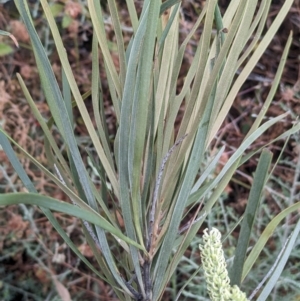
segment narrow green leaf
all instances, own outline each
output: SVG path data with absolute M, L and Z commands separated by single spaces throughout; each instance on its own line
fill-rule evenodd
M 257 301 L 263 301 L 267 300 L 267 299 L 270 294 L 272 290 L 278 282 L 279 278 L 280 277 L 289 258 L 294 246 L 296 241 L 299 236 L 300 228 L 300 220 L 298 220 L 295 229 L 291 235 L 288 240 L 288 242 L 279 261 L 276 266 L 275 270 L 273 272 L 271 277 L 263 290 L 257 299 Z
M 6 136 L 0 130 L 0 144 L 3 148 L 12 165 L 15 170 L 28 191 L 32 193 L 37 193 L 35 188 L 18 159 Z M 45 208 L 40 208 L 47 217 L 56 230 L 61 236 L 74 253 L 97 275 L 103 280 L 103 277 L 93 266 L 79 251 L 78 249 L 63 229 L 62 229 L 57 220 L 49 209 Z
M 190 156 L 191 146 L 195 138 L 195 133 L 196 133 L 204 112 L 205 106 L 210 98 L 212 91 L 215 86 L 215 80 L 212 80 L 209 85 L 211 89 L 209 90 L 210 94 L 207 93 L 206 97 L 197 102 L 201 85 L 203 79 L 205 66 L 207 62 L 211 37 L 215 7 L 217 1 L 209 1 L 208 4 L 203 32 L 198 47 L 196 55 L 198 59 L 195 66 L 196 70 L 195 78 L 191 78 L 194 82 L 189 96 L 184 114 L 177 136 L 177 140 L 184 136 L 187 132 L 188 135 L 178 149 L 174 151 L 173 155 L 169 163 L 170 168 L 168 168 L 162 190 L 162 194 L 166 190 L 167 194 L 173 191 L 165 186 L 171 183 L 174 185 L 176 181 L 174 178 L 182 167 L 182 163 Z M 198 108 L 201 103 L 201 109 Z M 166 199 L 170 199 L 169 195 Z M 203 137 L 204 141 L 205 137 Z
M 248 32 L 247 37 L 247 41 L 251 40 L 251 42 L 238 61 L 237 68 L 239 68 L 242 64 L 249 56 L 259 41 L 266 23 L 266 20 L 268 16 L 269 9 L 271 4 L 271 0 L 266 0 L 268 1 L 262 1 L 259 7 L 259 10 L 256 12 L 255 17 Z M 258 25 L 256 32 L 254 32 L 257 26 Z
M 92 51 L 92 87 L 91 91 L 93 110 L 98 131 L 99 136 L 105 152 L 105 154 L 111 166 L 114 166 L 114 164 L 109 145 L 109 137 L 107 129 L 103 106 L 104 106 L 103 101 L 103 94 L 100 79 L 98 47 L 98 41 L 96 37 L 95 32 L 93 36 Z
M 119 61 L 120 71 L 119 76 L 122 89 L 123 90 L 124 85 L 125 81 L 126 71 L 126 64 L 125 53 L 124 40 L 123 38 L 121 26 L 118 13 L 117 4 L 115 1 L 108 1 L 108 5 L 110 10 L 111 17 L 114 28 L 114 32 L 116 39 L 118 50 Z
M 169 32 L 171 28 L 172 25 L 173 27 L 175 23 L 176 25 L 174 32 L 174 33 L 178 34 L 178 14 L 180 7 L 179 3 L 178 5 L 177 3 L 174 8 L 173 10 L 172 8 L 172 13 L 170 17 L 168 14 L 168 21 L 164 29 L 160 39 L 158 43 L 158 49 L 160 50 L 165 43 L 166 38 L 169 34 Z M 173 46 L 171 49 L 174 51 L 177 48 Z M 161 62 L 162 66 L 165 66 L 162 64 Z M 176 16 L 177 20 L 175 19 Z M 174 21 L 176 20 L 176 22 Z M 172 68 L 171 70 L 173 70 Z
M 179 194 L 174 204 L 175 204 L 171 217 L 170 223 L 159 253 L 155 268 L 155 280 L 153 288 L 153 293 L 154 299 L 158 298 L 164 285 L 163 278 L 165 278 L 165 273 L 174 244 L 178 232 L 179 226 L 184 209 L 193 184 L 205 151 L 205 145 L 203 141 L 207 135 L 208 131 L 209 117 L 211 115 L 212 103 L 214 102 L 210 101 L 211 106 L 207 106 L 204 116 L 198 130 L 193 147 L 191 155 Z
M 250 192 L 240 232 L 234 257 L 234 261 L 230 272 L 230 276 L 231 286 L 235 285 L 240 286 L 242 277 L 243 267 L 245 261 L 247 249 L 249 244 L 253 226 L 255 221 L 256 213 L 260 204 L 261 198 L 269 173 L 269 169 L 272 159 L 272 155 L 269 151 L 265 149 L 262 153 L 260 158 L 258 164 L 256 171 L 253 177 L 254 179 Z
M 117 72 L 115 67 L 111 56 L 109 51 L 108 44 L 105 31 L 104 24 L 101 7 L 99 1 L 88 0 L 88 2 L 89 12 L 90 12 L 93 25 L 95 31 L 98 39 L 99 45 L 104 57 L 104 60 L 107 65 L 108 70 L 112 79 L 119 98 L 121 98 L 122 94 L 121 87 Z
M 146 26 L 146 14 L 143 15 L 134 40 L 133 41 L 132 47 L 129 58 L 122 102 L 121 116 L 119 129 L 119 133 L 117 141 L 119 145 L 118 148 L 118 164 L 119 170 L 120 192 L 120 202 L 124 219 L 126 230 L 129 237 L 134 238 L 135 234 L 133 223 L 132 210 L 132 205 L 130 202 L 128 189 L 130 188 L 129 179 L 132 175 L 129 175 L 128 163 L 129 149 L 129 143 L 128 138 L 130 135 L 130 131 L 131 119 L 134 118 L 131 112 L 133 104 L 134 92 L 136 85 L 137 68 L 140 57 Z
M 158 71 L 159 75 L 157 79 L 157 85 L 155 97 L 155 115 L 154 113 L 155 121 L 155 131 L 156 131 L 159 119 L 163 120 L 166 119 L 167 112 L 169 104 L 167 102 L 171 97 L 171 83 L 172 73 L 174 69 L 174 64 L 176 64 L 177 49 L 178 37 L 178 18 L 174 19 L 179 13 L 179 7 L 176 5 L 172 11 L 172 15 L 169 19 L 158 46 L 160 50 L 163 49 L 161 61 L 161 67 Z M 174 106 L 171 102 L 170 106 Z M 168 152 L 168 149 L 164 151 Z
M 213 116 L 211 120 L 211 124 L 214 124 L 217 115 L 219 111 L 222 106 L 228 92 L 228 91 L 232 84 L 232 81 L 235 75 L 237 62 L 244 45 L 247 40 L 247 33 L 251 24 L 252 18 L 255 12 L 257 4 L 257 0 L 253 0 L 251 1 L 247 1 L 242 12 L 242 16 L 234 38 L 233 42 L 230 47 L 230 50 L 227 55 L 225 63 L 220 66 L 214 71 L 211 72 L 213 77 L 213 72 L 217 72 L 218 69 L 222 70 L 222 73 L 218 82 L 218 87 L 216 93 L 216 98 L 218 101 L 214 107 L 214 112 Z M 220 60 L 217 58 L 218 62 L 222 63 L 225 58 L 222 54 Z
M 115 194 L 118 196 L 119 192 L 115 173 L 106 156 L 93 125 L 89 114 L 84 104 L 73 74 L 72 69 L 68 61 L 67 55 L 55 21 L 50 11 L 49 6 L 45 0 L 41 0 L 42 5 L 55 41 L 59 56 L 67 78 L 72 92 L 76 102 L 84 121 L 99 157 L 100 158 L 109 178 L 114 189 Z M 61 109 L 60 101 L 58 101 L 62 97 L 57 97 L 57 107 Z M 53 78 L 50 82 L 49 78 L 48 80 L 52 85 L 52 80 L 55 82 Z M 81 178 L 82 171 L 78 173 Z M 70 152 L 74 151 L 70 146 Z M 86 189 L 85 184 L 82 188 Z M 59 126 L 60 130 L 63 129 Z M 76 162 L 76 168 L 78 163 Z M 50 68 L 51 71 L 51 65 Z
M 117 295 L 120 301 L 124 301 L 125 299 L 121 291 L 118 287 L 116 282 L 103 257 L 99 248 L 91 236 L 89 232 L 86 228 L 82 222 L 82 225 L 83 229 L 87 242 L 91 248 L 94 256 L 98 263 L 99 267 L 99 268 L 106 278 L 105 280 L 114 290 L 114 291 Z
M 161 5 L 160 10 L 160 15 L 162 15 L 166 10 L 170 8 L 174 5 L 181 2 L 181 0 L 166 0 L 168 1 L 164 1 Z
M 268 240 L 276 229 L 281 221 L 285 218 L 290 214 L 294 212 L 297 212 L 300 208 L 300 202 L 298 202 L 294 204 L 285 209 L 272 219 L 263 232 L 253 248 L 252 249 L 245 262 L 243 271 L 242 280 L 243 281 L 244 279 L 248 274 L 254 264 L 257 260 L 258 256 L 265 246 Z
M 65 171 L 70 176 L 71 173 L 69 168 L 63 156 L 62 155 L 61 151 L 58 147 L 46 123 L 43 117 L 38 110 L 33 99 L 32 98 L 21 76 L 17 72 L 17 77 L 20 84 L 23 92 L 28 103 L 32 111 L 32 112 L 39 123 L 44 133 L 45 137 L 49 142 L 49 143 L 60 162 L 62 166 Z
M 2 129 L 0 126 L 0 144 L 5 152 L 9 160 L 17 174 L 18 174 L 27 190 L 31 192 L 36 192 L 36 190 L 32 182 L 29 177 L 25 172 L 16 155 L 8 139 L 4 133 L 3 134 Z
M 141 244 L 143 239 L 143 236 L 139 217 L 141 216 L 140 207 L 141 196 L 140 193 L 140 180 L 143 161 L 144 149 L 146 139 L 146 135 L 149 117 L 149 97 L 151 97 L 153 92 L 152 87 L 152 80 L 153 58 L 155 49 L 156 35 L 159 19 L 159 10 L 161 2 L 160 0 L 154 0 L 149 2 L 149 9 L 147 9 L 145 14 L 146 18 L 145 38 L 144 38 L 141 51 L 142 55 L 140 58 L 134 94 L 134 101 L 131 114 L 130 135 L 128 161 L 129 169 L 130 173 L 129 176 L 131 187 L 132 207 L 136 233 Z M 126 135 L 123 139 L 127 139 Z
M 130 18 L 134 32 L 135 33 L 136 33 L 138 26 L 138 18 L 136 9 L 134 4 L 134 0 L 126 0 L 127 5 Z
M 262 108 L 250 129 L 246 137 L 250 135 L 254 130 L 256 130 L 261 123 L 273 99 L 278 88 L 280 81 L 286 62 L 288 54 L 292 41 L 292 31 L 289 36 L 282 55 L 281 58 L 279 65 L 276 72 L 274 80 L 263 107 Z
M 79 218 L 87 221 L 102 228 L 110 233 L 114 234 L 114 235 L 128 243 L 144 251 L 146 250 L 140 245 L 123 234 L 100 215 L 94 211 L 95 212 L 87 211 L 86 209 L 80 208 L 71 204 L 66 203 L 53 198 L 33 193 L 9 193 L 11 194 L 0 195 L 0 205 L 10 205 L 23 203 L 24 204 L 38 205 L 38 206 L 65 213 Z
M 233 84 L 227 96 L 215 122 L 212 129 L 210 136 L 210 141 L 215 137 L 216 133 L 220 127 L 228 113 L 236 96 L 242 85 L 248 77 L 251 72 L 256 65 L 261 56 L 264 52 L 274 36 L 282 22 L 286 16 L 290 9 L 294 1 L 292 0 L 286 0 L 282 6 L 280 10 L 275 19 L 265 34 L 257 47 L 240 74 Z
M 75 124 L 74 123 L 73 116 L 71 93 L 70 87 L 65 73 L 63 69 L 62 70 L 62 81 L 63 95 L 63 99 L 65 102 L 67 110 L 71 125 Z
M 0 133 L 4 134 L 13 144 L 17 147 L 26 157 L 27 158 L 48 177 L 65 193 L 69 196 L 70 199 L 80 207 L 85 209 L 89 211 L 93 209 L 81 199 L 68 187 L 63 183 L 46 168 L 39 162 L 29 154 L 17 143 L 6 133 L 0 128 Z
M 60 91 L 48 58 L 42 46 L 39 38 L 28 13 L 28 8 L 23 1 L 16 0 L 16 3 L 21 15 L 30 34 L 35 55 L 37 62 L 42 84 L 47 100 L 55 121 L 62 134 L 62 135 L 68 146 L 77 169 L 79 177 L 87 199 L 91 203 L 95 202 L 93 196 L 88 184 L 87 174 L 79 152 L 70 121 L 67 110 Z M 51 11 L 50 13 L 52 17 Z

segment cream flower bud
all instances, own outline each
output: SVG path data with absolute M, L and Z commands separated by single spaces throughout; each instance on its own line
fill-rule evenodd
M 199 245 L 201 252 L 201 257 L 207 284 L 207 289 L 210 297 L 212 301 L 246 301 L 246 295 L 236 286 L 230 287 L 230 280 L 228 274 L 227 267 L 221 242 L 221 233 L 214 227 L 209 233 L 207 228 L 204 231 L 203 240 L 203 244 Z

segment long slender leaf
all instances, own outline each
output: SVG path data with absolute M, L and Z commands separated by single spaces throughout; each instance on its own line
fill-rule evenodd
M 113 167 L 109 164 L 102 146 L 99 140 L 86 107 L 85 107 L 73 74 L 72 69 L 68 61 L 64 46 L 61 39 L 56 23 L 53 17 L 49 6 L 45 0 L 41 1 L 46 16 L 49 23 L 58 52 L 62 64 L 70 86 L 72 92 L 78 107 L 83 118 L 86 126 L 89 132 L 91 138 L 95 146 L 95 148 L 104 167 L 110 180 L 113 187 L 116 195 L 119 193 L 117 183 L 116 176 L 114 172 Z
M 93 202 L 93 196 L 89 188 L 88 181 L 86 175 L 86 171 L 81 158 L 73 132 L 73 130 L 68 115 L 67 110 L 50 64 L 33 25 L 28 13 L 28 9 L 23 1 L 15 1 L 18 7 L 21 15 L 31 35 L 32 42 L 41 78 L 42 84 L 45 94 L 53 115 L 54 119 L 64 138 L 67 143 L 73 158 L 76 163 L 76 165 L 82 186 L 85 191 L 86 196 L 89 202 Z
M 281 24 L 283 20 L 286 16 L 292 5 L 294 1 L 292 0 L 286 0 L 283 5 L 269 29 L 260 42 L 253 55 L 249 59 L 246 65 L 238 77 L 235 81 L 229 92 L 222 108 L 219 113 L 212 130 L 210 140 L 211 141 L 220 127 L 230 108 L 234 100 L 237 93 L 251 72 L 253 68 L 257 63 L 259 59 L 266 49 Z
M 300 202 L 298 202 L 294 204 L 285 209 L 272 219 L 263 232 L 253 248 L 252 249 L 245 262 L 243 271 L 242 280 L 243 281 L 256 261 L 260 253 L 266 244 L 268 240 L 276 229 L 281 221 L 285 218 L 290 214 L 299 210 L 300 206 Z
M 300 228 L 300 221 L 299 219 L 294 230 L 289 239 L 282 256 L 281 257 L 271 277 L 263 290 L 257 299 L 257 301 L 265 301 L 276 284 L 284 268 L 291 253 L 296 240 L 299 236 Z
M 134 246 L 140 249 L 146 251 L 143 247 L 123 234 L 104 219 L 102 216 L 95 212 L 88 211 L 82 208 L 58 200 L 53 198 L 32 193 L 14 193 L 10 194 L 0 195 L 0 205 L 10 205 L 23 203 L 25 204 L 38 205 L 38 206 L 65 213 L 74 216 L 92 223 L 108 231 L 121 239 Z
M 93 110 L 98 131 L 105 153 L 110 164 L 110 166 L 114 166 L 113 160 L 110 149 L 109 144 L 109 139 L 105 119 L 104 112 L 101 117 L 101 112 L 103 109 L 103 95 L 101 86 L 100 82 L 99 71 L 99 67 L 98 42 L 94 32 L 93 38 L 92 57 L 92 91 L 91 89 L 92 98 Z M 100 103 L 102 107 L 100 109 Z
M 256 213 L 260 204 L 261 198 L 262 193 L 265 186 L 272 158 L 272 154 L 268 150 L 264 150 L 261 155 L 259 160 L 257 169 L 254 175 L 254 179 L 253 184 L 251 188 L 249 197 L 243 220 L 235 253 L 233 265 L 231 269 L 230 277 L 231 285 L 236 285 L 240 286 L 243 269 L 243 265 L 245 261 L 246 254 L 250 239 L 252 230 L 255 220 Z
M 8 157 L 15 170 L 23 183 L 29 192 L 33 193 L 37 193 L 36 189 L 23 168 L 16 155 L 7 138 L 4 133 L 0 131 L 0 144 Z M 41 207 L 41 209 L 58 232 L 67 244 L 78 257 L 97 275 L 101 278 L 104 278 L 85 257 L 80 253 L 78 249 L 66 233 L 61 227 L 56 219 L 50 210 L 46 208 Z M 115 284 L 110 281 L 107 281 L 113 285 Z
M 101 7 L 99 2 L 91 0 L 88 0 L 88 4 L 89 10 L 94 27 L 99 43 L 99 45 L 103 54 L 105 62 L 108 67 L 107 71 L 108 70 L 112 79 L 117 92 L 119 98 L 122 96 L 121 89 L 120 81 L 119 80 L 116 69 L 112 60 L 112 58 L 109 52 L 108 45 L 106 38 L 102 13 Z
M 119 134 L 117 142 L 119 142 L 118 149 L 118 159 L 120 191 L 120 203 L 124 220 L 127 236 L 134 240 L 136 239 L 136 233 L 134 228 L 134 224 L 132 212 L 134 206 L 130 201 L 129 186 L 130 188 L 130 178 L 133 174 L 129 174 L 128 160 L 129 154 L 129 143 L 128 138 L 130 135 L 130 127 L 132 115 L 132 111 L 134 92 L 136 85 L 136 77 L 137 67 L 141 52 L 146 28 L 147 16 L 147 10 L 142 19 L 134 40 L 132 45 L 132 49 L 130 53 L 122 102 L 121 115 L 120 121 Z M 139 283 L 142 289 L 144 287 L 138 257 L 136 250 L 131 249 L 132 255 L 133 253 L 134 266 Z M 143 239 L 141 236 L 140 226 L 135 224 L 138 228 L 139 234 L 139 240 L 143 245 Z M 135 212 L 139 211 L 136 207 Z
M 18 7 L 23 18 L 30 32 L 37 59 L 43 85 L 47 98 L 55 113 L 55 121 L 62 132 L 64 137 L 68 144 L 80 183 L 90 206 L 96 210 L 97 204 L 92 193 L 86 171 L 79 153 L 66 110 L 63 104 L 62 97 L 51 68 L 50 64 L 42 47 L 36 32 L 30 20 L 23 2 L 17 1 Z M 118 196 L 118 190 L 115 175 L 105 155 L 88 113 L 83 103 L 70 66 L 54 19 L 49 6 L 45 0 L 41 1 L 46 16 L 47 16 L 49 23 L 61 60 L 65 73 L 67 77 L 73 94 L 82 115 L 84 119 L 92 140 L 106 170 L 115 192 Z M 120 275 L 117 269 L 104 232 L 100 227 L 95 228 L 103 254 L 116 280 L 123 289 L 130 295 L 131 294 Z
M 173 248 L 174 244 L 178 231 L 179 226 L 185 205 L 191 190 L 194 181 L 197 173 L 199 169 L 199 162 L 201 162 L 205 150 L 205 146 L 203 142 L 203 138 L 207 136 L 208 130 L 209 119 L 211 112 L 213 101 L 211 101 L 211 106 L 207 106 L 205 114 L 199 127 L 192 151 L 191 157 L 188 165 L 185 177 L 183 181 L 182 186 L 176 201 L 173 213 L 171 218 L 169 227 L 168 229 L 159 254 L 155 269 L 156 278 L 154 284 L 153 292 L 154 298 L 158 298 L 161 293 L 162 286 L 165 273 L 170 255 Z
M 45 136 L 49 142 L 55 153 L 55 154 L 58 158 L 67 174 L 70 175 L 70 170 L 55 141 L 47 125 L 42 116 L 39 112 L 27 88 L 26 87 L 24 82 L 22 78 L 18 73 L 17 76 L 23 92 L 29 105 L 30 105 L 32 111 L 34 115 L 38 121 L 43 131 Z

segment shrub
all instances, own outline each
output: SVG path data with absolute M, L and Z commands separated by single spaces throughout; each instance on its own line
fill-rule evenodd
M 112 287 L 120 300 L 161 300 L 166 287 L 181 258 L 239 166 L 275 140 L 286 138 L 299 130 L 299 123 L 261 148 L 246 154 L 246 150 L 270 127 L 286 117 L 287 113 L 271 119 L 261 124 L 277 88 L 291 42 L 290 35 L 271 89 L 265 103 L 244 140 L 216 176 L 212 175 L 225 148 L 219 149 L 210 162 L 206 162 L 205 155 L 228 113 L 239 90 L 269 44 L 294 1 L 287 0 L 271 25 L 263 34 L 264 27 L 271 1 L 257 1 L 249 0 L 231 1 L 223 17 L 215 0 L 206 1 L 195 24 L 182 43 L 179 43 L 180 17 L 181 4 L 177 1 L 169 0 L 162 3 L 158 0 L 144 1 L 142 11 L 138 13 L 132 0 L 126 1 L 133 31 L 126 50 L 116 1 L 107 1 L 115 33 L 119 63 L 119 69 L 114 64 L 106 37 L 103 16 L 99 1 L 88 0 L 88 8 L 94 29 L 92 54 L 93 62 L 91 94 L 95 127 L 74 78 L 61 37 L 47 1 L 40 0 L 52 34 L 62 67 L 62 90 L 60 89 L 47 56 L 36 31 L 26 1 L 14 0 L 29 33 L 44 93 L 53 118 L 47 122 L 42 118 L 19 73 L 18 79 L 33 113 L 44 131 L 45 145 L 49 166 L 43 166 L 1 130 L 0 143 L 29 193 L 2 194 L 0 198 L 0 205 L 31 204 L 39 206 L 68 245 L 89 268 Z M 299 203 L 294 204 L 272 220 L 246 259 L 246 252 L 256 213 L 269 172 L 272 154 L 265 148 L 261 154 L 243 221 L 230 277 L 231 285 L 240 286 L 272 233 L 282 219 L 299 208 Z M 38 193 L 11 148 L 9 140 L 62 190 L 70 198 L 71 204 Z M 59 211 L 82 219 L 82 228 L 99 266 L 93 267 L 80 252 L 58 223 L 52 211 Z M 79 149 L 73 130 L 74 119 L 72 109 L 74 105 L 78 107 L 98 157 L 86 153 L 101 178 L 100 192 L 91 180 Z M 103 96 L 99 74 L 99 48 L 101 54 L 116 120 L 117 131 L 112 144 L 108 133 L 103 108 Z M 193 59 L 185 75 L 183 86 L 179 89 L 177 82 L 186 48 L 201 25 L 202 31 Z M 64 143 L 67 156 L 63 156 L 51 132 L 55 126 Z M 174 128 L 180 108 L 185 110 L 178 129 Z M 115 217 L 118 213 L 124 222 L 125 230 Z M 288 256 L 291 239 L 283 253 Z M 270 290 L 274 285 L 274 279 L 266 287 Z M 298 224 L 292 237 L 299 233 Z M 193 216 L 185 223 L 187 216 Z M 112 236 L 114 243 L 112 252 Z

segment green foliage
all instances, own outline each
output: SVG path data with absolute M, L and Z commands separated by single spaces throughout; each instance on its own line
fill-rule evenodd
M 44 132 L 46 153 L 49 165 L 45 167 L 23 149 L 1 129 L 0 143 L 29 192 L 0 195 L 0 206 L 21 203 L 38 205 L 71 249 L 100 277 L 110 284 L 119 300 L 160 300 L 175 270 L 189 245 L 219 199 L 239 165 L 250 159 L 260 148 L 246 155 L 246 150 L 267 130 L 288 115 L 283 114 L 261 124 L 277 88 L 292 39 L 290 35 L 272 87 L 264 105 L 244 140 L 218 174 L 213 174 L 224 149 L 220 149 L 211 162 L 206 164 L 205 157 L 210 148 L 211 143 L 226 117 L 239 90 L 269 44 L 294 1 L 287 0 L 268 29 L 262 35 L 271 1 L 257 1 L 249 0 L 231 1 L 225 14 L 221 15 L 216 0 L 206 1 L 197 21 L 183 42 L 179 44 L 180 14 L 180 2 L 170 0 L 162 3 L 158 0 L 144 1 L 141 13 L 136 11 L 133 0 L 126 1 L 133 31 L 130 41 L 126 49 L 116 1 L 107 1 L 115 34 L 119 64 L 117 69 L 111 55 L 111 48 L 106 36 L 103 14 L 99 1 L 88 0 L 88 9 L 94 29 L 92 56 L 93 62 L 91 91 L 82 96 L 77 85 L 58 29 L 51 9 L 46 0 L 40 0 L 52 34 L 62 67 L 62 91 L 57 82 L 46 52 L 35 29 L 26 1 L 14 0 L 29 33 L 44 93 L 53 118 L 47 122 L 41 116 L 20 75 L 17 75 L 25 96 Z M 236 274 L 237 278 L 230 280 L 239 285 L 248 274 L 271 234 L 282 219 L 299 208 L 299 203 L 290 206 L 272 220 L 246 259 L 246 247 L 249 243 L 256 210 L 261 201 L 269 169 L 271 155 L 267 151 L 263 151 L 250 195 L 241 232 L 243 236 L 238 243 L 232 275 Z M 9 140 L 37 167 L 49 177 L 70 199 L 71 204 L 38 194 L 33 184 L 25 172 L 10 145 Z M 51 211 L 59 211 L 81 218 L 83 231 L 98 263 L 97 267 L 92 266 L 80 252 L 58 223 Z M 99 72 L 99 49 L 103 60 L 103 65 L 116 118 L 117 132 L 112 144 L 108 134 L 106 121 L 103 113 L 104 97 Z M 73 106 L 77 106 L 97 154 L 96 159 L 89 152 L 81 154 L 73 130 Z M 183 86 L 178 93 L 177 81 L 187 46 L 192 39 L 200 25 L 202 33 L 196 47 L 194 57 L 185 76 Z M 82 155 L 87 156 L 102 180 L 99 192 L 89 175 Z M 54 125 L 65 145 L 66 158 L 63 156 L 52 134 Z M 286 139 L 300 128 L 298 123 L 269 143 L 281 139 Z M 83 100 L 90 94 L 92 99 L 94 124 Z M 177 132 L 175 126 L 181 106 L 185 111 Z M 124 230 L 115 217 L 118 212 L 126 225 Z M 191 216 L 184 231 L 180 231 L 187 216 Z M 268 288 L 275 285 L 273 280 Z

